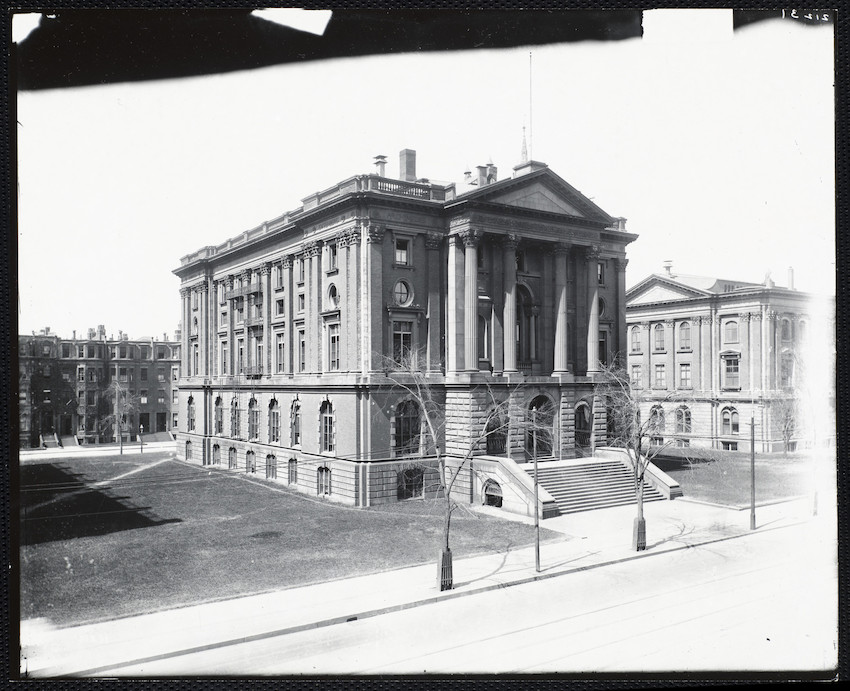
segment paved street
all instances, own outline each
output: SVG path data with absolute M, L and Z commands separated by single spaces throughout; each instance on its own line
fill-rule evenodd
M 534 581 L 533 549 L 457 561 L 457 590 L 441 595 L 434 587 L 434 567 L 419 567 L 69 629 L 51 630 L 35 621 L 22 624 L 26 668 L 32 676 L 78 675 L 123 676 L 430 673 L 451 672 L 582 672 L 770 670 L 825 670 L 835 666 L 836 588 L 834 516 L 822 511 L 813 519 L 806 500 L 759 508 L 759 531 L 747 531 L 748 514 L 679 501 L 648 505 L 651 550 L 638 556 L 623 544 L 623 530 L 634 507 L 563 517 L 575 534 L 572 540 L 543 546 L 543 579 Z

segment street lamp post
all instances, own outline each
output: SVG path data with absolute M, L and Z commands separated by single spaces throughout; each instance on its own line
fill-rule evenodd
M 750 455 L 751 467 L 751 492 L 750 515 L 750 529 L 754 531 L 756 527 L 755 508 L 755 437 L 754 416 L 751 415 L 751 421 L 750 425 L 751 431 L 751 451 Z
M 533 457 L 534 469 L 534 507 L 535 529 L 535 567 L 537 572 L 540 572 L 540 555 L 539 524 L 538 478 L 537 449 L 536 407 L 532 407 L 532 412 Z
M 143 443 L 142 436 L 144 429 L 143 424 L 139 424 L 139 435 L 140 449 L 140 453 L 143 453 Z

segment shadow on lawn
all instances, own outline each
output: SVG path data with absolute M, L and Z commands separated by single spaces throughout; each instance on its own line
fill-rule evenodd
M 20 516 L 21 520 L 20 545 L 32 545 L 61 540 L 102 535 L 139 528 L 152 527 L 169 523 L 181 522 L 181 519 L 160 519 L 148 511 L 149 507 L 132 506 L 128 501 L 128 497 L 111 496 L 106 487 L 101 490 L 88 487 L 83 476 L 56 465 L 48 463 L 21 467 L 20 472 Z

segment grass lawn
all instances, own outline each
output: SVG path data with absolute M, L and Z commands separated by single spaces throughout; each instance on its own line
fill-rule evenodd
M 654 463 L 679 483 L 686 498 L 739 507 L 749 506 L 751 495 L 751 463 L 749 452 L 731 452 L 716 450 L 709 454 L 704 452 L 698 457 L 675 459 L 657 459 Z M 802 453 L 785 456 L 781 454 L 757 454 L 755 460 L 756 504 L 805 495 L 812 492 L 815 467 L 812 457 Z
M 21 618 L 46 617 L 56 624 L 67 625 L 352 576 L 428 562 L 436 564 L 442 527 L 441 503 L 417 500 L 371 509 L 354 509 L 292 491 L 282 485 L 232 471 L 196 467 L 173 460 L 165 452 L 141 456 L 106 456 L 29 462 L 21 465 Z M 453 514 L 451 544 L 456 559 L 476 553 L 505 551 L 534 542 L 534 527 L 503 519 L 458 511 Z M 541 528 L 542 540 L 562 537 Z

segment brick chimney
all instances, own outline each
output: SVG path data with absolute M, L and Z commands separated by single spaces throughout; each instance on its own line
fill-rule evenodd
M 416 154 L 415 150 L 405 149 L 399 153 L 400 168 L 399 179 L 410 182 L 414 182 L 416 179 Z

